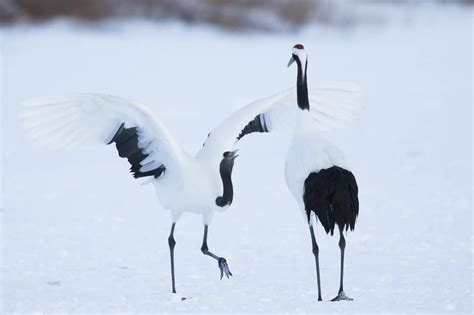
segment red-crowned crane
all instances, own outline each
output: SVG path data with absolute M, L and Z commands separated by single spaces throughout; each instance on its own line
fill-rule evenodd
M 318 124 L 311 118 L 307 82 L 307 69 L 308 59 L 303 44 L 298 44 L 293 47 L 292 55 L 289 62 L 288 67 L 295 61 L 297 65 L 297 97 L 298 113 L 297 122 L 286 160 L 285 171 L 287 185 L 307 220 L 309 227 L 312 243 L 312 248 L 315 259 L 318 291 L 318 300 L 321 301 L 321 291 L 319 261 L 319 250 L 313 227 L 315 216 L 327 233 L 332 235 L 336 224 L 339 230 L 340 262 L 340 284 L 338 294 L 332 301 L 353 300 L 345 295 L 343 287 L 344 261 L 344 254 L 346 243 L 343 232 L 349 229 L 353 231 L 359 211 L 358 188 L 354 175 L 349 171 L 343 156 L 337 147 L 322 137 Z

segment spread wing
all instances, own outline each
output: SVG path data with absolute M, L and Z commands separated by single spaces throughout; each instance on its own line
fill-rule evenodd
M 178 168 L 183 155 L 181 148 L 174 140 L 165 127 L 156 117 L 143 106 L 118 97 L 100 94 L 80 94 L 71 97 L 55 98 L 40 98 L 30 100 L 24 103 L 20 115 L 22 125 L 27 131 L 28 136 L 35 142 L 52 148 L 73 147 L 85 144 L 97 143 L 104 144 L 115 144 L 120 157 L 127 158 L 131 166 L 130 170 L 135 178 L 150 176 L 159 177 L 166 171 Z
M 271 132 L 279 130 L 292 129 L 296 122 L 296 116 L 298 109 L 297 104 L 296 89 L 294 88 L 251 103 L 235 112 L 222 122 L 218 127 L 211 131 L 201 150 L 197 153 L 197 158 L 217 163 L 222 157 L 223 152 L 231 151 L 236 143 L 249 134 Z M 327 82 L 310 87 L 308 91 L 310 103 L 310 112 L 312 117 L 321 128 L 331 128 L 345 124 L 353 119 L 359 107 L 356 101 L 358 90 L 357 86 L 351 83 L 341 82 Z

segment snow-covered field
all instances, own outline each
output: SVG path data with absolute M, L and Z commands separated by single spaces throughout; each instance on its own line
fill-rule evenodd
M 33 27 L 1 28 L 2 51 L 3 205 L 0 215 L 2 220 L 1 313 L 60 312 L 358 312 L 472 313 L 472 234 L 472 13 L 466 9 L 422 7 L 386 26 L 365 26 L 353 31 L 312 27 L 297 35 L 237 35 L 204 28 L 136 23 L 81 28 L 62 22 Z M 219 121 L 244 104 L 294 85 L 295 69 L 285 68 L 293 43 L 304 42 L 309 53 L 309 81 L 349 80 L 362 86 L 364 111 L 351 127 L 334 132 L 333 139 L 345 152 L 359 183 L 361 210 L 356 230 L 347 236 L 345 289 L 354 302 L 317 302 L 316 276 L 308 231 L 285 184 L 283 167 L 288 135 L 256 135 L 242 141 L 234 172 L 236 195 L 232 206 L 225 214 L 217 214 L 210 228 L 209 248 L 227 258 L 234 278 L 219 280 L 218 264 L 200 252 L 202 233 L 201 217 L 185 214 L 176 226 L 177 291 L 192 298 L 183 302 L 171 299 L 167 237 L 170 226 L 169 214 L 158 206 L 152 186 L 141 186 L 128 173 L 127 160 L 119 159 L 113 147 L 85 147 L 73 152 L 58 152 L 32 147 L 18 127 L 17 113 L 20 102 L 34 96 L 67 94 L 77 92 L 100 92 L 118 95 L 148 104 L 189 152 L 197 151 L 209 132 Z M 336 237 L 325 236 L 318 226 L 323 299 L 327 301 L 338 293 L 339 251 Z

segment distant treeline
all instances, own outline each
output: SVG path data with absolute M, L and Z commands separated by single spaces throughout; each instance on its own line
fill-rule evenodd
M 254 30 L 269 31 L 296 28 L 306 24 L 311 21 L 317 21 L 322 23 L 342 25 L 354 22 L 355 17 L 347 8 L 347 4 L 361 2 L 383 2 L 398 3 L 421 2 L 418 0 L 385 0 L 381 1 L 371 0 L 0 0 L 0 24 L 9 24 L 23 22 L 40 22 L 62 17 L 88 22 L 109 19 L 120 19 L 124 18 L 147 19 L 157 21 L 180 21 L 191 24 L 207 24 L 230 30 Z M 438 0 L 438 2 L 449 3 L 460 3 L 473 4 L 474 0 Z

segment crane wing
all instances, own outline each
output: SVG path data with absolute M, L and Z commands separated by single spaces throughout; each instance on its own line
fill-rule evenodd
M 197 158 L 213 161 L 221 158 L 223 152 L 230 151 L 237 142 L 248 134 L 270 132 L 281 130 L 292 130 L 296 122 L 296 114 L 299 109 L 296 105 L 296 89 L 293 88 L 251 103 L 233 113 L 211 132 L 202 149 L 197 153 Z M 343 125 L 353 119 L 359 107 L 356 101 L 358 90 L 357 85 L 347 82 L 324 82 L 308 88 L 310 103 L 310 113 L 316 124 L 323 128 L 332 128 Z
M 37 98 L 25 102 L 20 113 L 21 124 L 27 131 L 28 136 L 36 143 L 53 148 L 70 148 L 92 143 L 109 144 L 115 143 L 120 157 L 127 158 L 131 166 L 130 170 L 135 178 L 150 176 L 158 177 L 168 170 L 178 167 L 183 154 L 181 149 L 161 122 L 143 106 L 118 97 L 100 94 L 80 94 L 69 97 L 55 98 Z

